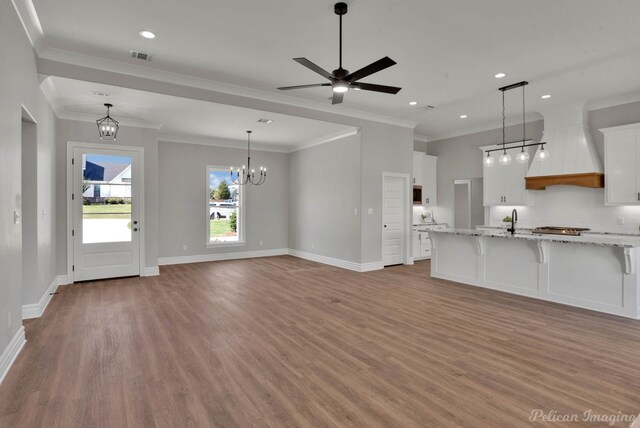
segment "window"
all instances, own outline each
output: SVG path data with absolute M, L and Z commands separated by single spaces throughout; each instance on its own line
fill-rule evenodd
M 244 242 L 243 233 L 243 221 L 244 215 L 242 201 L 242 186 L 232 183 L 230 173 L 228 168 L 208 166 L 207 169 L 207 181 L 208 185 L 207 206 L 208 230 L 207 242 L 211 245 L 238 244 Z

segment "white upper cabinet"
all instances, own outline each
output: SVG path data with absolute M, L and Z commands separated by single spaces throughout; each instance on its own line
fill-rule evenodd
M 604 133 L 605 139 L 605 205 L 640 205 L 640 123 L 636 124 L 600 129 Z
M 437 206 L 437 156 L 423 155 L 422 172 L 422 196 L 423 204 L 427 206 Z
M 512 162 L 505 166 L 501 165 L 496 161 L 501 152 L 493 152 L 492 155 L 497 159 L 493 166 L 488 167 L 483 162 L 483 202 L 485 206 L 508 205 L 506 206 L 521 205 L 526 205 L 526 186 L 525 179 L 528 167 L 528 164 L 521 164 L 515 161 L 515 156 L 520 149 L 506 150 L 512 157 Z M 484 150 L 488 148 L 496 148 L 496 146 L 482 147 L 483 155 L 486 156 Z
M 413 152 L 413 185 L 422 185 L 422 176 L 423 160 L 424 154 L 419 152 Z
M 422 187 L 422 205 L 431 206 L 437 206 L 437 157 L 424 154 L 420 152 L 413 152 L 413 184 Z

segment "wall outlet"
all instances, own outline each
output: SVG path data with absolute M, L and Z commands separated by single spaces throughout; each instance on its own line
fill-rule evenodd
M 313 243 L 311 243 L 311 249 L 314 249 L 315 248 L 315 244 Z
M 356 207 L 354 210 L 354 215 L 357 215 L 358 214 L 358 210 Z
M 15 225 L 19 225 L 20 223 L 20 215 L 18 211 L 14 211 L 14 223 Z
M 183 244 L 182 249 L 184 250 L 182 251 L 187 251 L 188 247 L 187 248 L 187 244 Z
M 7 325 L 9 329 L 12 327 L 12 314 L 10 311 L 7 315 Z
M 260 240 L 259 243 L 260 246 L 263 246 L 263 240 Z
M 624 217 L 618 217 L 617 220 L 617 224 L 620 225 L 624 225 L 625 221 L 624 222 Z

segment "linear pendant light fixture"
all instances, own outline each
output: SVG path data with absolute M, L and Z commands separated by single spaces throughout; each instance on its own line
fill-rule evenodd
M 261 166 L 259 167 L 260 174 L 256 179 L 255 170 L 251 168 L 250 145 L 250 138 L 252 131 L 247 130 L 248 146 L 248 155 L 246 167 L 243 164 L 242 169 L 237 168 L 234 174 L 234 167 L 230 167 L 230 171 L 231 179 L 234 184 L 243 185 L 249 184 L 260 185 L 265 182 L 267 174 L 267 169 Z
M 499 148 L 486 150 L 487 155 L 483 160 L 484 165 L 491 168 L 495 163 L 495 159 L 491 156 L 491 152 L 502 151 L 498 159 L 499 164 L 505 166 L 510 164 L 512 160 L 511 155 L 507 154 L 507 149 L 520 148 L 521 150 L 516 156 L 516 162 L 524 164 L 528 163 L 530 156 L 525 150 L 526 147 L 541 146 L 534 158 L 539 161 L 543 161 L 549 157 L 549 152 L 544 149 L 546 142 L 532 143 L 527 144 L 526 133 L 526 123 L 525 116 L 526 112 L 525 97 L 525 87 L 529 82 L 523 81 L 514 84 L 499 88 L 502 93 L 502 143 L 498 144 Z M 505 112 L 505 91 L 522 87 L 522 141 L 510 142 L 506 143 L 505 132 L 505 123 L 506 119 Z
M 115 141 L 116 139 L 119 128 L 119 123 L 114 119 L 110 117 L 110 108 L 114 106 L 109 103 L 105 103 L 104 106 L 107 107 L 107 115 L 104 117 L 96 121 L 99 132 L 100 139 L 108 141 Z

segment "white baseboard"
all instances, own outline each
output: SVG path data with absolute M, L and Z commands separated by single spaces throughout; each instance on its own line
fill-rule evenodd
M 160 275 L 159 266 L 154 266 L 152 267 L 146 267 L 145 266 L 144 271 L 142 276 L 148 277 L 146 276 L 156 276 Z
M 382 269 L 383 267 L 382 262 L 362 263 L 353 262 L 335 258 L 314 254 L 293 249 L 289 249 L 289 255 L 308 260 L 333 266 L 358 272 L 365 272 Z
M 45 292 L 40 299 L 38 303 L 23 305 L 22 308 L 22 319 L 30 319 L 37 318 L 41 317 L 49 303 L 52 297 L 52 294 L 56 292 L 59 284 L 59 277 L 56 277 Z
M 58 274 L 57 279 L 58 286 L 62 285 L 66 285 L 71 284 L 71 281 L 70 281 L 68 276 L 66 275 L 59 275 Z
M 9 344 L 2 354 L 0 356 L 0 384 L 1 384 L 15 360 L 24 346 L 26 342 L 25 333 L 24 327 L 22 325 L 19 330 L 18 330 Z
M 173 257 L 159 258 L 159 265 L 165 265 L 180 264 L 204 262 L 227 260 L 262 257 L 285 255 L 289 254 L 289 249 L 273 249 L 271 250 L 252 251 L 242 252 L 236 252 L 213 254 L 208 254 L 187 256 Z

